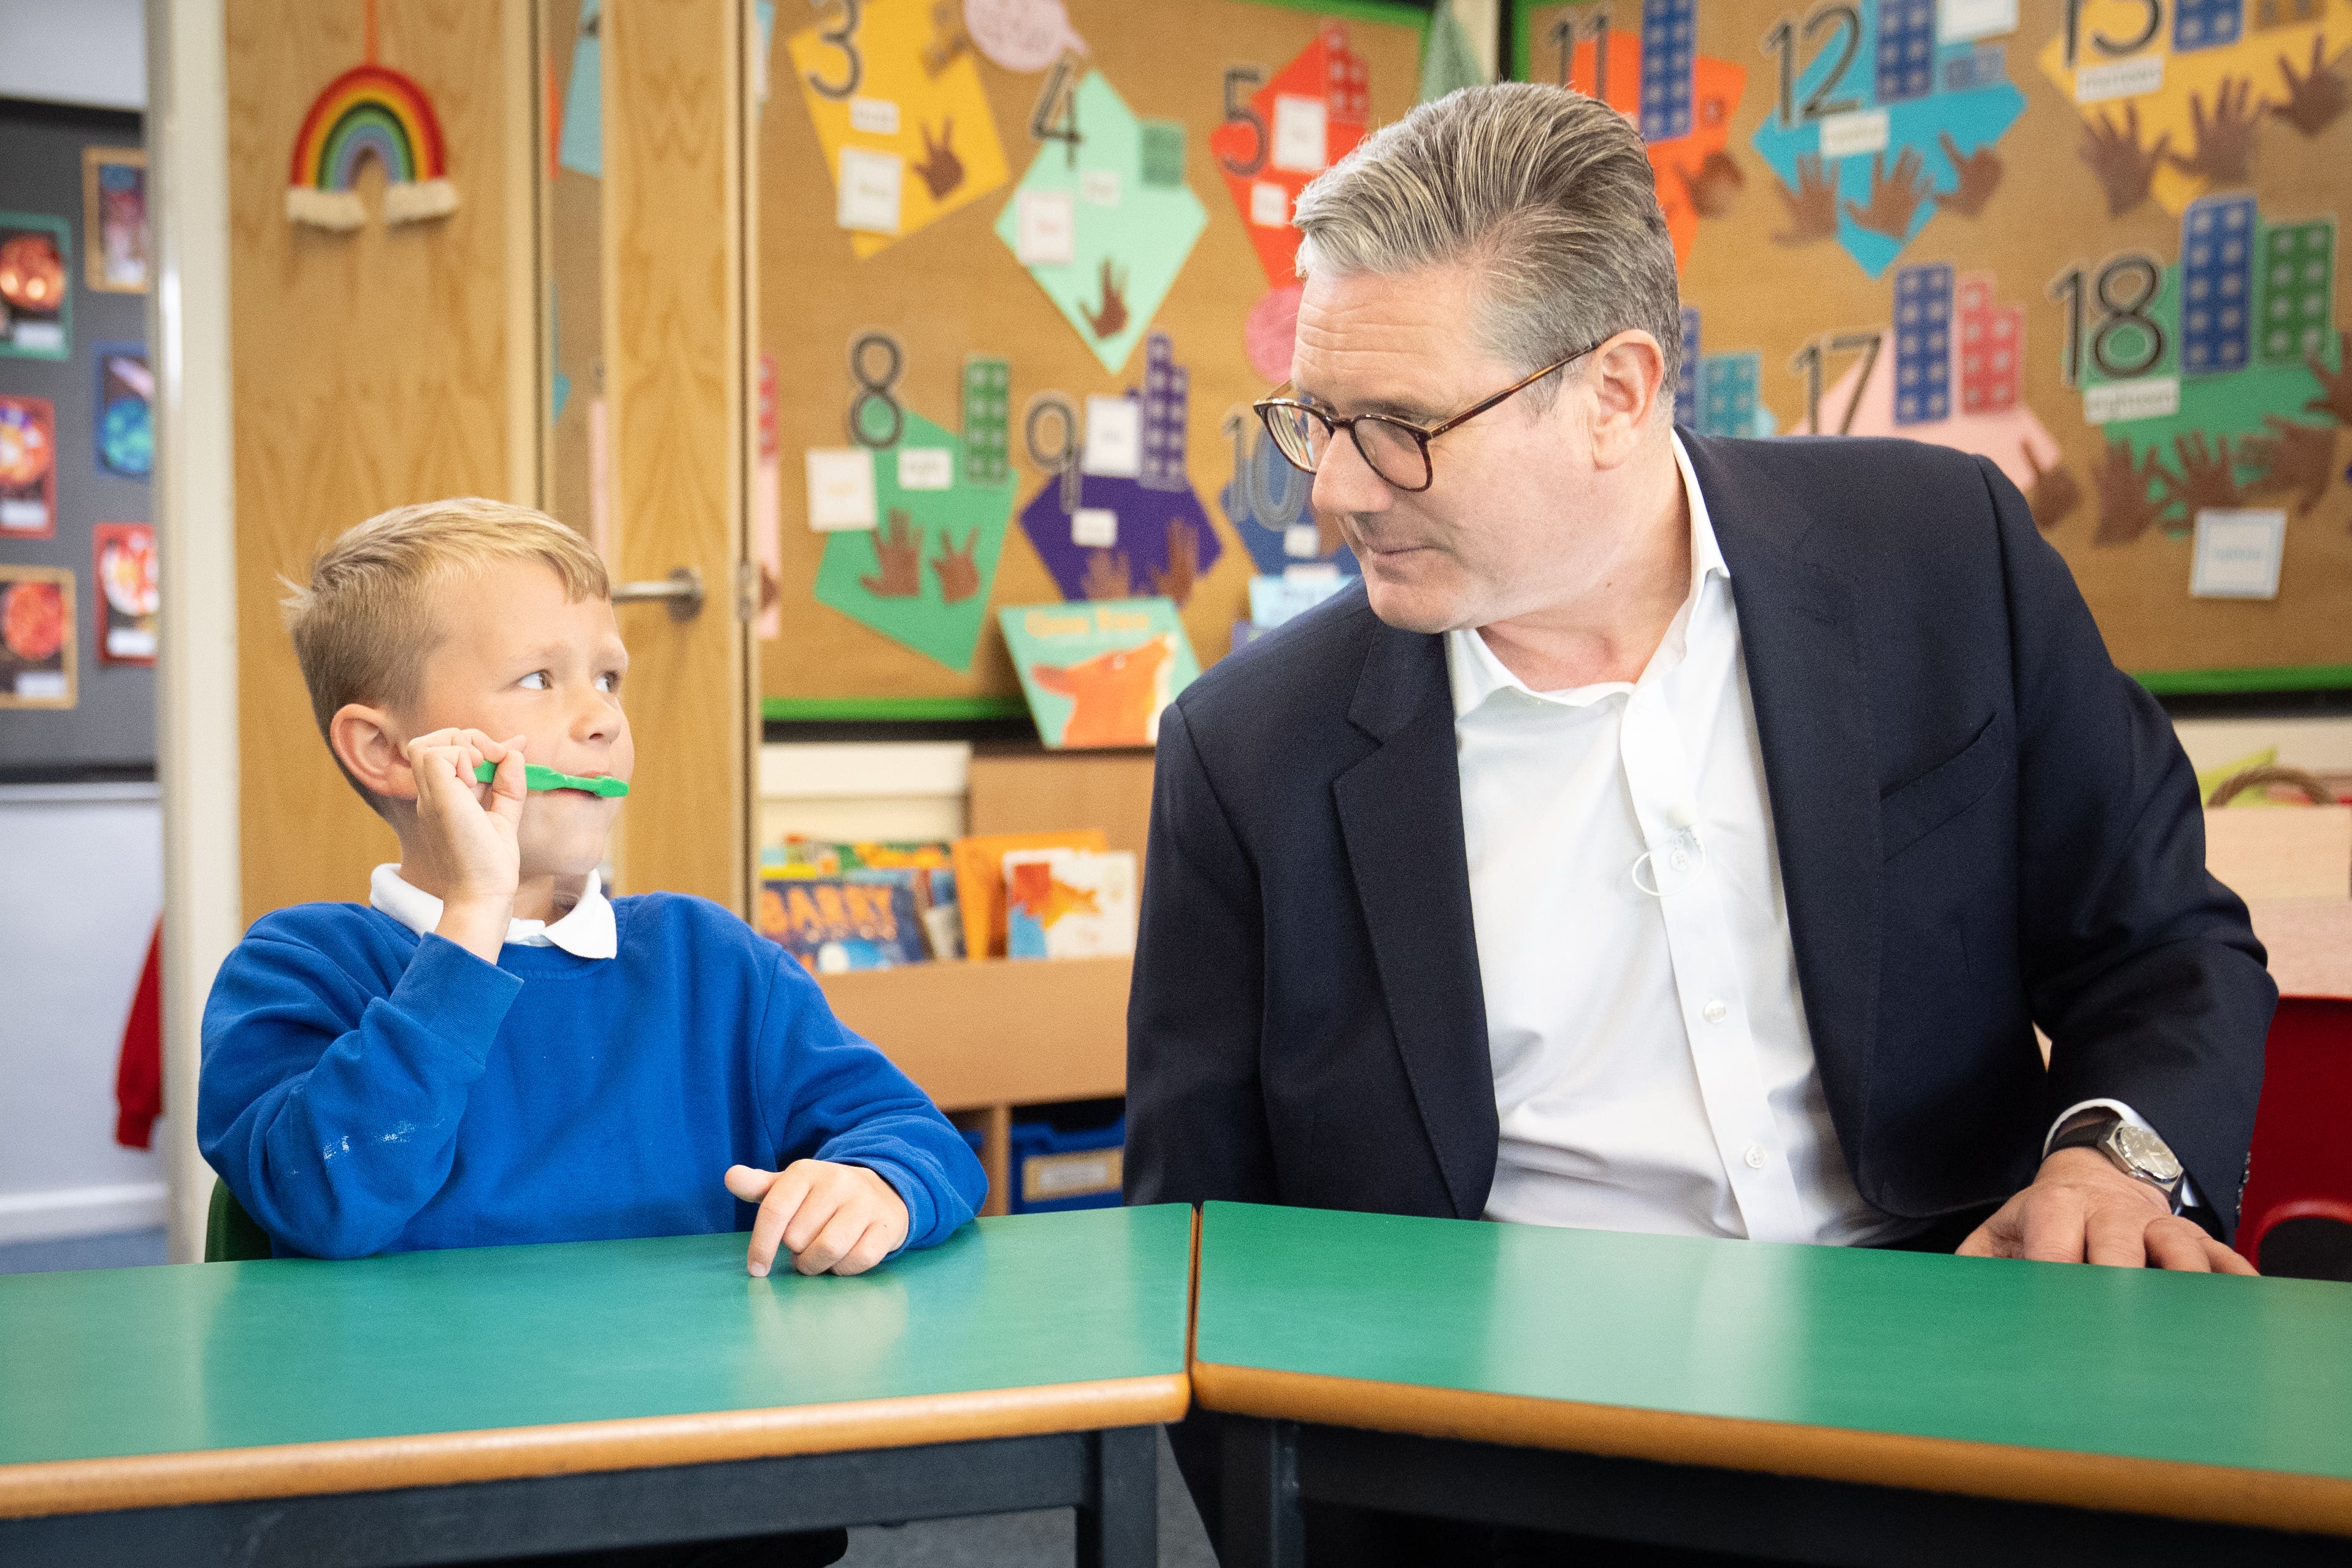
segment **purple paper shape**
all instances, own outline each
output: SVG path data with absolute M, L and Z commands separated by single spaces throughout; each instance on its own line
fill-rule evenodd
M 1152 489 L 1132 478 L 1081 475 L 1079 507 L 1112 510 L 1118 518 L 1117 542 L 1110 553 L 1125 556 L 1132 595 L 1155 595 L 1169 564 L 1169 525 L 1181 521 L 1196 530 L 1196 579 L 1205 576 L 1219 558 L 1223 547 L 1199 498 L 1188 482 L 1181 490 Z M 1071 511 L 1064 508 L 1060 476 L 1048 479 L 1020 513 L 1021 525 L 1066 599 L 1084 599 L 1088 561 L 1097 549 L 1073 542 Z

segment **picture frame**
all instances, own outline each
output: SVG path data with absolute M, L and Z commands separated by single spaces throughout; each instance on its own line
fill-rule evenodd
M 145 152 L 137 148 L 87 147 L 83 154 L 85 284 L 95 292 L 147 293 L 151 272 L 151 233 L 147 200 Z

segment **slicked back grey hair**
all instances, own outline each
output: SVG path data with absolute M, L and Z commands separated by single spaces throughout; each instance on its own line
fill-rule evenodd
M 1643 142 L 1624 117 L 1591 97 L 1544 84 L 1506 83 L 1457 89 L 1379 131 L 1309 184 L 1297 201 L 1294 223 L 1303 233 L 1297 270 L 1391 276 L 1429 267 L 1468 261 L 1483 276 L 1485 294 L 1476 332 L 1487 351 L 1529 372 L 1628 328 L 1643 329 L 1657 340 L 1665 368 L 1658 400 L 1670 410 L 1681 367 L 1681 318 L 1674 254 Z M 1529 391 L 1549 395 L 1556 381 Z

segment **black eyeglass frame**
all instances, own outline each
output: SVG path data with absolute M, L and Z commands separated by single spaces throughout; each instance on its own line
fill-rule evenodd
M 1320 422 L 1332 436 L 1344 429 L 1369 469 L 1400 493 L 1422 493 L 1433 486 L 1434 472 L 1429 444 L 1438 437 L 1494 408 L 1549 375 L 1597 351 L 1617 334 L 1612 334 L 1536 372 L 1514 384 L 1433 426 L 1422 426 L 1391 416 L 1377 414 L 1340 416 L 1295 398 L 1269 397 L 1251 405 L 1282 457 L 1297 469 L 1313 475 L 1317 470 L 1299 461 L 1286 447 L 1275 423 L 1276 410 L 1297 410 Z M 1364 445 L 1355 426 L 1368 421 L 1404 433 L 1414 440 L 1424 475 L 1416 487 L 1401 484 L 1381 468 Z

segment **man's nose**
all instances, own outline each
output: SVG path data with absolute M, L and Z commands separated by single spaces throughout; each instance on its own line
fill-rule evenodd
M 1335 433 L 1314 475 L 1311 500 L 1315 509 L 1325 513 L 1370 512 L 1387 509 L 1392 495 L 1391 488 L 1365 460 L 1352 439 L 1344 433 Z

